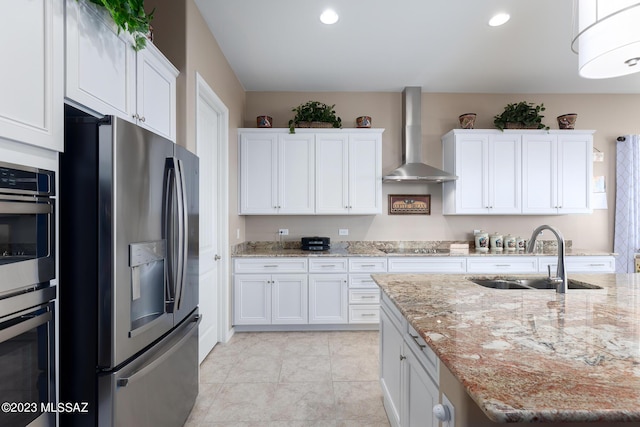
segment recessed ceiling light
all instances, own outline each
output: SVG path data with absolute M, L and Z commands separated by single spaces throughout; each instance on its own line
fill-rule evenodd
M 339 17 L 337 13 L 333 10 L 332 9 L 328 9 L 324 11 L 323 12 L 320 17 L 321 22 L 329 25 L 334 24 L 338 21 Z
M 488 24 L 493 27 L 499 26 L 505 24 L 510 19 L 510 15 L 506 13 L 500 13 L 495 15 L 489 20 Z

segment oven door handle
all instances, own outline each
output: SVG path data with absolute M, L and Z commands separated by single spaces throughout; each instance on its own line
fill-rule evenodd
M 52 203 L 17 202 L 5 201 L 0 201 L 0 211 L 6 214 L 49 214 L 53 212 L 53 207 Z
M 22 316 L 25 320 L 19 323 L 4 329 L 0 330 L 0 342 L 5 342 L 28 331 L 52 320 L 52 311 L 48 311 L 38 315 L 26 315 Z

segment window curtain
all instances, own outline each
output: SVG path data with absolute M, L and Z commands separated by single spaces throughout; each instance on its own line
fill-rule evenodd
M 634 273 L 634 253 L 640 253 L 640 135 L 627 135 L 618 139 L 616 154 L 616 194 L 615 217 L 614 251 L 618 254 L 616 258 L 616 273 Z

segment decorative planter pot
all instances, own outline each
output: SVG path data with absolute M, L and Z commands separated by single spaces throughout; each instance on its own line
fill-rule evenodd
M 559 129 L 568 129 L 573 130 L 575 126 L 575 123 L 577 119 L 577 114 L 573 113 L 569 114 L 565 114 L 557 117 Z
M 356 124 L 358 128 L 370 128 L 371 126 L 372 121 L 370 116 L 360 116 L 356 118 Z
M 272 117 L 264 115 L 260 115 L 262 116 L 257 116 L 257 127 L 262 128 L 271 128 L 272 126 L 273 121 Z
M 473 129 L 476 117 L 476 113 L 466 113 L 459 116 L 459 120 L 460 126 L 463 129 Z

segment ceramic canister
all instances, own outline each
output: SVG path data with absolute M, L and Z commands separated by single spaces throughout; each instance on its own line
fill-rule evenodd
M 512 234 L 507 234 L 504 238 L 503 244 L 505 249 L 509 251 L 514 251 L 517 249 L 516 244 L 516 237 L 511 235 Z
M 517 250 L 522 250 L 522 251 L 526 250 L 527 242 L 527 240 L 521 237 L 517 237 L 516 240 L 516 244 Z
M 488 233 L 484 232 L 481 229 L 480 232 L 475 234 L 474 239 L 475 237 L 475 249 L 478 251 L 488 251 L 489 242 L 489 238 Z
M 496 232 L 494 234 L 490 235 L 489 239 L 490 243 L 490 248 L 493 250 L 499 251 L 503 250 L 503 236 Z

